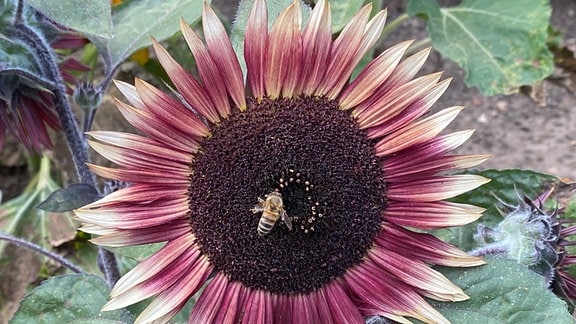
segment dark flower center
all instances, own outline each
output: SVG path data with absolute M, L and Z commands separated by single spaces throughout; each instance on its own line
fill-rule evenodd
M 193 161 L 190 190 L 190 215 L 192 230 L 203 253 L 207 255 L 216 270 L 224 272 L 231 280 L 240 282 L 246 286 L 281 294 L 307 293 L 319 288 L 345 273 L 347 269 L 359 263 L 369 248 L 382 223 L 382 213 L 386 206 L 385 185 L 380 158 L 375 156 L 373 145 L 347 112 L 339 110 L 336 102 L 322 98 L 305 97 L 272 100 L 266 99 L 259 103 L 251 101 L 246 111 L 236 113 L 210 130 L 212 134 L 201 143 L 202 148 Z M 292 231 L 281 217 L 283 212 L 291 219 Z M 279 193 L 281 204 L 271 197 Z

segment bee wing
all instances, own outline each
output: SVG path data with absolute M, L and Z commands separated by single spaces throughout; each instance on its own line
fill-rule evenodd
M 284 210 L 281 210 L 280 212 L 282 220 L 286 225 L 289 229 L 290 231 L 292 230 L 292 226 L 291 219 Z

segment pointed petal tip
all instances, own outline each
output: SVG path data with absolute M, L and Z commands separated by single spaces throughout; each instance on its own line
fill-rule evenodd
M 101 311 L 111 311 L 116 310 L 123 307 L 122 305 L 117 302 L 117 299 L 113 298 L 112 297 L 101 309 Z

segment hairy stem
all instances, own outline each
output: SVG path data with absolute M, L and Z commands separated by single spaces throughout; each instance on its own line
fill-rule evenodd
M 382 41 L 386 39 L 388 35 L 390 35 L 393 31 L 410 18 L 405 12 L 397 17 L 385 26 L 380 37 L 380 41 Z
M 40 246 L 33 243 L 8 234 L 0 233 L 0 240 L 4 240 L 12 244 L 28 249 L 46 256 L 59 263 L 63 266 L 67 268 L 76 273 L 85 273 L 82 269 L 61 256 L 45 249 Z
M 52 89 L 57 86 L 50 80 L 44 78 L 38 75 L 24 69 L 18 68 L 7 68 L 0 70 L 0 75 L 4 74 L 9 75 L 17 75 L 21 77 L 25 78 L 48 89 Z
M 53 52 L 45 40 L 34 30 L 30 28 L 21 21 L 16 20 L 14 26 L 10 29 L 13 35 L 27 44 L 33 51 L 44 76 L 48 79 L 53 81 L 55 86 L 50 89 L 53 93 L 55 106 L 76 170 L 80 181 L 97 188 L 96 178 L 87 165 L 89 159 L 86 142 L 78 127 L 76 120 L 66 94 L 65 84 L 60 72 Z M 114 255 L 110 252 L 99 250 L 107 283 L 112 286 L 119 277 L 119 272 Z

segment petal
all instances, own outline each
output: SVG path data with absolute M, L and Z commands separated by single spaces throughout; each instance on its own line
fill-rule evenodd
M 175 282 L 173 277 L 177 276 L 175 279 L 179 279 L 183 273 L 187 272 L 192 264 L 198 259 L 200 252 L 192 240 L 193 236 L 182 237 L 168 243 L 161 249 L 135 267 L 118 281 L 113 288 L 110 294 L 112 298 L 102 309 L 106 311 L 122 308 L 154 295 L 165 289 L 153 286 L 160 284 L 164 286 L 170 286 Z M 167 280 L 174 280 L 168 285 L 166 285 Z M 145 288 L 142 284 L 143 283 L 148 285 Z M 134 297 L 138 300 L 133 301 Z
M 158 157 L 148 153 L 148 151 L 139 152 L 135 152 L 132 150 L 120 148 L 116 146 L 100 143 L 93 141 L 87 141 L 94 150 L 107 159 L 123 167 L 135 169 L 148 170 L 146 171 L 160 170 L 164 172 L 176 174 L 190 174 L 189 163 L 186 164 L 170 161 L 162 157 Z
M 315 91 L 324 77 L 328 65 L 327 64 L 329 57 L 332 40 L 331 15 L 330 4 L 325 0 L 319 0 L 316 4 L 302 34 L 303 57 L 302 58 L 302 75 L 300 85 L 302 87 L 296 90 L 301 92 L 305 95 L 312 95 Z
M 216 63 L 221 74 L 226 80 L 225 85 L 232 100 L 239 109 L 243 110 L 246 106 L 244 81 L 239 62 L 230 42 L 227 32 L 216 14 L 206 2 L 204 2 L 203 13 L 203 17 L 202 21 L 204 34 L 209 51 L 212 58 Z
M 403 281 L 404 283 L 413 287 L 417 290 L 421 291 L 424 296 L 438 300 L 445 301 L 460 301 L 469 299 L 469 297 L 458 287 L 439 272 L 432 269 L 422 261 L 408 258 L 394 252 L 376 247 L 368 252 L 368 258 L 372 261 L 379 267 L 391 273 L 391 275 Z
M 430 52 L 430 48 L 421 51 L 403 60 L 395 69 L 392 74 L 378 90 L 374 92 L 372 96 L 365 101 L 361 103 L 353 110 L 352 115 L 355 118 L 366 109 L 374 106 L 376 101 L 381 100 L 381 97 L 393 91 L 398 87 L 408 82 L 415 76 L 426 60 Z
M 445 242 L 430 234 L 413 232 L 389 222 L 384 222 L 381 232 L 376 236 L 374 241 L 375 245 L 382 247 L 385 250 L 394 251 L 408 258 L 421 260 L 428 263 L 453 267 L 468 267 L 477 266 L 485 264 L 482 258 L 471 256 L 459 249 Z
M 340 105 L 343 109 L 349 109 L 354 107 L 372 95 L 381 84 L 389 77 L 412 42 L 413 41 L 406 41 L 392 47 L 380 54 L 377 58 L 373 60 L 363 69 L 355 80 L 344 90 L 339 99 Z
M 266 50 L 268 46 L 268 23 L 266 2 L 262 0 L 255 0 L 247 23 L 244 42 L 244 55 L 247 67 L 247 82 L 254 98 L 262 98 L 265 94 L 265 83 L 264 79 L 265 71 Z
M 228 96 L 225 85 L 228 80 L 225 79 L 226 76 L 222 76 L 216 63 L 212 58 L 210 53 L 197 34 L 182 20 L 180 20 L 181 31 L 196 61 L 196 65 L 205 90 L 210 97 L 215 108 L 222 118 L 226 118 L 231 112 Z
M 340 67 L 331 66 L 339 72 L 334 78 L 330 80 L 323 92 L 329 99 L 333 99 L 337 98 L 343 88 L 348 81 L 354 69 L 369 49 L 376 43 L 382 32 L 386 20 L 387 10 L 379 11 L 365 26 L 365 28 L 362 32 L 362 37 L 356 37 L 360 34 L 355 34 L 353 29 L 347 30 L 347 25 L 333 44 L 333 49 L 336 48 L 336 52 L 332 51 L 332 57 L 331 64 L 339 64 Z M 351 41 L 352 37 L 359 38 L 359 42 L 356 48 Z M 372 9 L 370 3 L 359 11 L 358 17 L 362 17 L 360 16 L 365 7 L 369 11 Z M 328 69 L 330 72 L 331 65 Z M 354 24 L 352 22 L 348 25 Z M 344 51 L 337 51 L 339 49 Z
M 183 152 L 169 148 L 154 140 L 134 134 L 110 131 L 92 131 L 85 134 L 97 140 L 125 150 L 126 151 L 132 151 L 138 154 L 146 154 L 156 159 L 158 158 L 162 158 L 169 163 L 172 161 L 178 163 L 189 163 L 192 159 L 192 152 Z
M 393 200 L 415 202 L 426 202 L 437 201 L 451 198 L 474 189 L 490 181 L 490 179 L 475 175 L 455 175 L 451 176 L 439 176 L 426 179 L 421 179 L 409 182 L 404 182 L 392 184 L 388 187 L 387 197 Z
M 208 284 L 200 296 L 191 312 L 189 319 L 189 323 L 214 323 L 216 318 L 221 310 L 220 306 L 226 298 L 226 294 L 229 288 L 229 285 L 235 285 L 239 283 L 229 282 L 228 278 L 223 274 L 219 272 L 215 276 Z M 243 310 L 246 305 L 242 305 Z M 249 295 L 250 295 L 254 292 L 251 291 Z M 249 296 L 245 297 L 249 299 Z
M 212 123 L 216 123 L 220 121 L 219 113 L 210 98 L 205 88 L 187 71 L 173 59 L 170 55 L 154 38 L 152 44 L 155 50 L 156 55 L 159 61 L 169 76 L 176 88 L 187 102 L 203 116 L 207 118 Z
M 295 57 L 293 57 L 291 52 L 295 50 L 301 52 L 300 33 L 300 22 L 301 16 L 298 2 L 294 2 L 282 12 L 275 21 L 270 32 L 266 62 L 265 82 L 267 95 L 272 99 L 278 98 L 285 83 L 286 79 L 290 73 L 290 69 L 297 69 L 299 75 L 300 65 L 300 59 L 297 59 L 301 53 L 294 53 Z M 291 79 L 287 89 L 293 90 L 295 80 Z
M 431 306 L 415 291 L 409 286 L 400 281 L 394 276 L 389 275 L 372 262 L 367 261 L 351 269 L 343 278 L 349 290 L 353 292 L 356 296 L 355 300 L 360 300 L 359 308 L 363 311 L 364 315 L 381 315 L 395 320 L 399 320 L 405 316 L 413 317 L 419 320 L 430 323 L 448 323 L 450 322 Z
M 168 289 L 162 291 L 146 308 L 136 319 L 135 323 L 149 323 L 155 321 L 166 322 L 175 315 L 186 303 L 202 286 L 208 278 L 212 271 L 212 267 L 206 258 L 202 257 L 197 263 L 191 265 L 189 269 L 185 270 L 184 276 Z
M 391 202 L 387 208 L 384 215 L 384 219 L 389 222 L 402 226 L 428 230 L 448 227 L 465 225 L 474 221 L 481 217 L 485 209 L 471 205 L 453 203 L 441 201 L 442 202 Z
M 383 95 L 369 107 L 366 108 L 362 113 L 357 116 L 358 121 L 361 128 L 368 128 L 382 125 L 388 120 L 399 114 L 412 104 L 420 100 L 433 90 L 443 73 L 439 72 L 421 77 L 406 83 Z
M 140 183 L 156 184 L 170 186 L 186 186 L 189 182 L 189 175 L 178 172 L 179 173 L 165 173 L 160 170 L 120 169 L 110 168 L 91 164 L 87 164 L 93 172 L 103 177 L 127 182 Z
M 376 144 L 376 155 L 381 156 L 390 155 L 404 149 L 431 139 L 435 137 L 446 127 L 450 124 L 463 108 L 464 107 L 450 107 L 452 108 L 447 108 L 429 117 L 412 124 L 410 124 L 385 137 Z
M 174 128 L 179 130 L 182 134 L 197 138 L 206 137 L 209 133 L 209 129 L 194 113 L 186 108 L 178 101 L 169 96 L 165 93 L 159 90 L 150 84 L 140 79 L 135 79 L 135 87 L 137 92 L 147 110 L 157 118 L 164 121 Z
M 94 209 L 84 207 L 74 211 L 77 218 L 84 222 L 86 222 L 106 228 L 123 229 L 128 229 L 130 230 L 151 227 L 180 220 L 187 220 L 189 216 L 186 197 L 180 200 L 170 204 L 160 204 L 156 203 L 144 205 L 135 205 L 127 204 L 123 207 Z
M 429 177 L 436 174 L 447 171 L 459 169 L 466 169 L 471 168 L 486 161 L 491 156 L 487 155 L 455 155 L 451 156 L 434 156 L 427 159 L 424 158 L 420 161 L 402 159 L 403 163 L 398 163 L 399 159 L 393 161 L 397 163 L 387 164 L 387 160 L 383 162 L 383 171 L 385 172 L 387 180 L 391 183 L 410 181 L 417 180 L 418 178 Z
M 451 79 L 449 78 L 438 83 L 420 97 L 410 104 L 404 110 L 393 116 L 389 116 L 388 118 L 382 119 L 380 124 L 370 128 L 366 131 L 369 138 L 378 138 L 387 135 L 416 120 L 425 114 L 429 112 L 433 104 L 437 101 L 447 88 L 450 83 Z
M 424 163 L 430 159 L 436 158 L 440 158 L 447 153 L 452 151 L 460 146 L 470 138 L 474 131 L 472 130 L 466 130 L 444 135 L 438 136 L 413 146 L 409 147 L 398 152 L 392 156 L 387 156 L 384 167 L 394 170 L 398 170 L 405 166 L 410 166 Z
M 137 229 L 138 230 L 111 229 L 104 235 L 91 240 L 94 244 L 116 247 L 130 246 L 137 245 L 169 241 L 185 235 L 190 235 L 190 226 L 188 222 L 184 221 L 175 221 L 177 222 L 165 223 L 153 227 Z M 83 229 L 82 229 L 84 232 L 89 232 Z
M 168 123 L 162 120 L 155 118 L 155 116 L 143 110 L 135 108 L 115 99 L 115 103 L 119 110 L 127 121 L 143 133 L 159 141 L 168 146 L 181 151 L 195 151 L 198 149 L 199 145 L 197 141 L 187 134 L 183 134 L 174 128 Z

